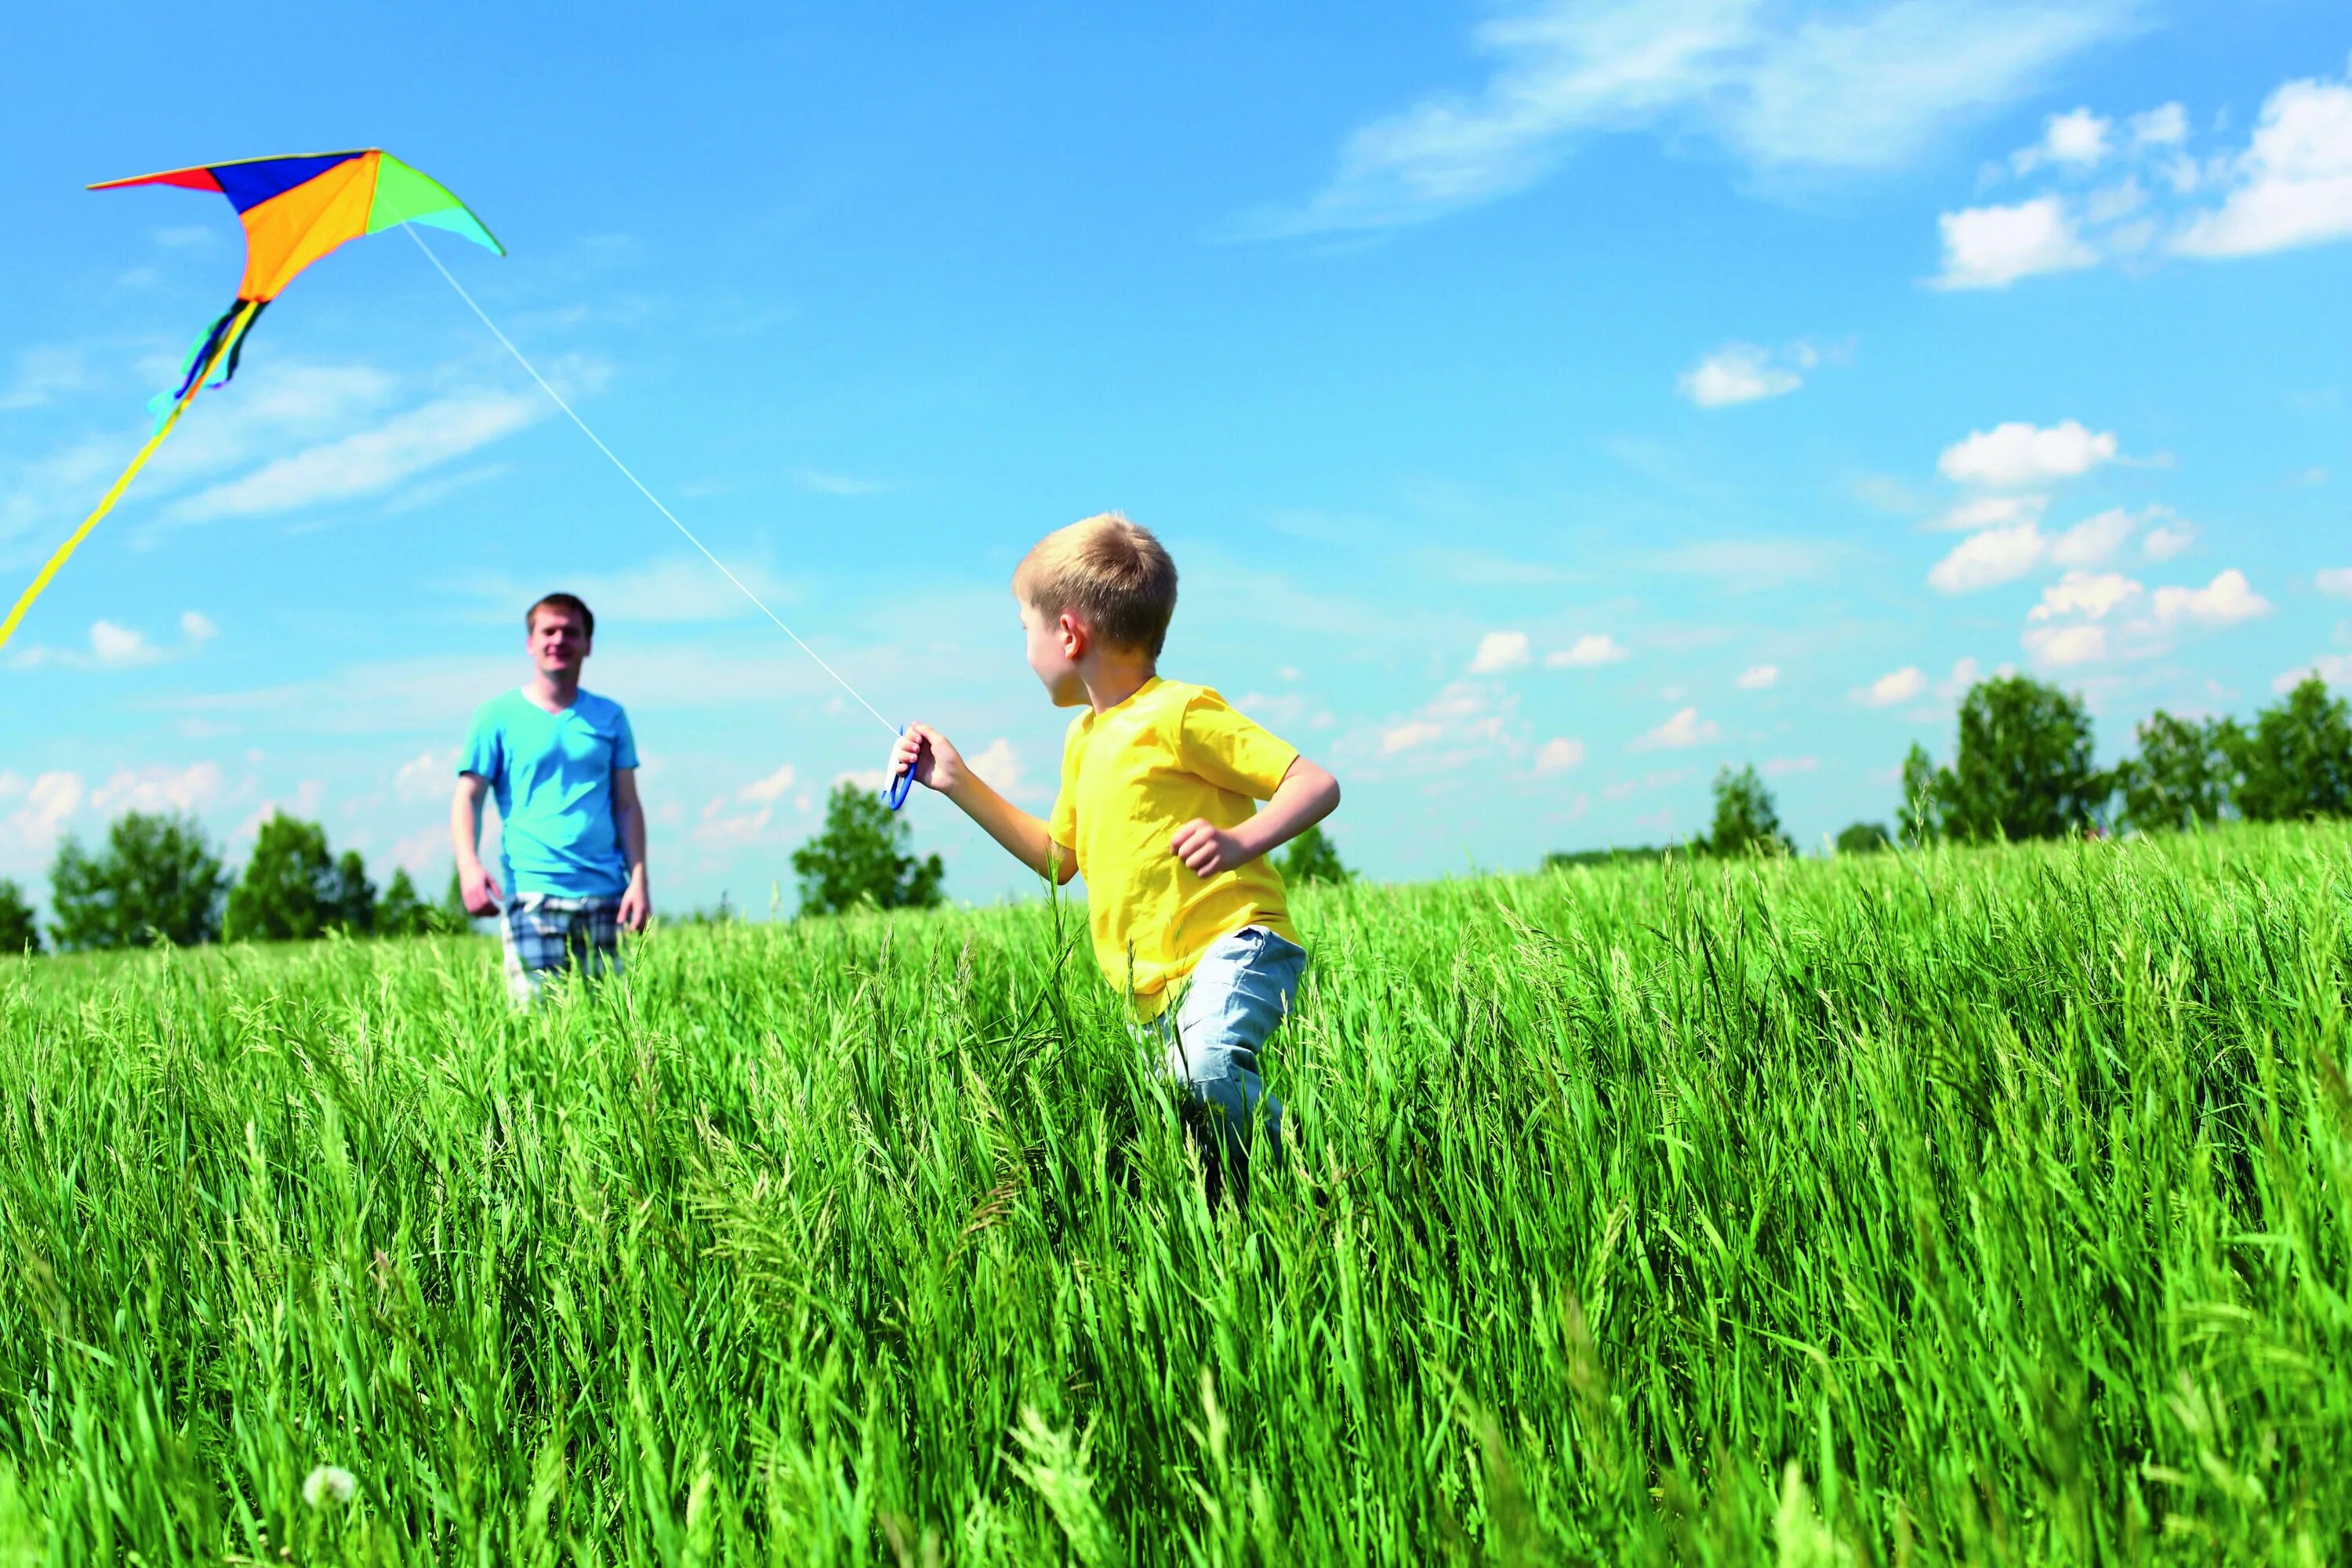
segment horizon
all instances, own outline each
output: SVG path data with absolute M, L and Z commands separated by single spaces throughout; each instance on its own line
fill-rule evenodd
M 1328 830 L 1351 869 L 1398 882 L 1703 833 L 1717 769 L 1756 765 L 1801 847 L 1859 820 L 1895 826 L 1900 761 L 1914 741 L 1949 761 L 1954 703 L 1974 679 L 2012 668 L 2085 697 L 2107 762 L 2150 710 L 2248 717 L 2308 671 L 2352 691 L 2352 25 L 2318 4 L 1846 4 L 1796 17 L 1745 0 L 1697 3 L 1670 37 L 1617 0 L 1426 12 L 1374 30 L 1332 16 L 1065 17 L 1022 30 L 950 10 L 759 20 L 689 7 L 645 36 L 628 12 L 583 11 L 562 34 L 484 16 L 459 54 L 396 29 L 323 74 L 270 6 L 232 37 L 190 16 L 120 27 L 100 12 L 27 17 L 5 120 L 26 156 L 0 173 L 25 234 L 7 264 L 19 321 L 0 346 L 0 580 L 10 599 L 145 437 L 145 402 L 235 289 L 242 238 L 216 195 L 80 187 L 158 168 L 330 145 L 383 146 L 457 193 L 510 253 L 420 237 L 655 493 L 883 713 L 936 724 L 1029 810 L 1051 800 L 1062 724 L 1022 662 L 1010 569 L 1044 531 L 1112 507 L 1160 532 L 1184 577 L 1164 672 L 1209 684 L 1339 775 L 1347 795 Z M 0 863 L 45 909 L 54 847 L 131 808 L 191 811 L 234 866 L 274 808 L 439 896 L 456 752 L 475 707 L 524 679 L 521 609 L 550 588 L 582 593 L 604 633 L 584 684 L 626 706 L 643 754 L 656 910 L 677 916 L 782 881 L 836 781 L 879 772 L 875 726 L 627 487 L 398 235 L 360 239 L 303 275 L 0 656 Z M 944 803 L 918 791 L 906 814 L 956 901 L 987 905 L 1033 881 Z M 186 94 L 230 68 L 271 91 Z

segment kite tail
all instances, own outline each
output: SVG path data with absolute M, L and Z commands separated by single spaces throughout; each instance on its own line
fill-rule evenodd
M 231 354 L 244 329 L 261 307 L 257 303 L 242 303 L 226 324 L 217 324 L 207 339 L 213 345 L 210 355 L 186 384 L 170 412 L 75 532 L 58 548 L 0 624 L 0 650 L 5 648 L 25 615 L 96 525 L 112 510 L 129 486 L 156 451 L 218 364 Z

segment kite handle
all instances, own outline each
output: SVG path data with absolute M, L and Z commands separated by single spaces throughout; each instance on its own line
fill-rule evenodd
M 900 810 L 908 797 L 916 781 L 914 765 L 910 764 L 907 769 L 892 776 L 880 792 L 890 811 L 895 813 Z M 903 725 L 898 727 L 898 732 L 903 737 L 905 730 Z

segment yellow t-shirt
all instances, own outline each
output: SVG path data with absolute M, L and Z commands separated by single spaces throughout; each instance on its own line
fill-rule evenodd
M 1197 817 L 1229 830 L 1250 819 L 1256 801 L 1270 797 L 1299 753 L 1236 711 L 1213 689 L 1154 678 L 1113 709 L 1080 712 L 1067 730 L 1059 791 L 1049 825 L 1054 840 L 1071 850 L 1087 887 L 1091 934 L 1098 961 L 1114 988 L 1130 995 L 1143 1018 L 1158 1015 L 1169 983 L 1187 975 L 1213 942 L 1247 925 L 1261 925 L 1295 942 L 1280 876 L 1265 858 L 1201 879 L 1176 858 L 1170 846 L 1176 829 Z

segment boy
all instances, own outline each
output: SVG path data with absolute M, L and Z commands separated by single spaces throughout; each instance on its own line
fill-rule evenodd
M 935 730 L 912 724 L 895 748 L 892 768 L 946 795 L 1024 865 L 1066 884 L 1075 871 L 1087 878 L 1092 942 L 1104 973 L 1165 1050 L 1166 1068 L 1186 1087 L 1192 1120 L 1207 1121 L 1222 1151 L 1245 1170 L 1245 1135 L 1261 1116 L 1271 1145 L 1279 1150 L 1281 1104 L 1261 1088 L 1256 1051 L 1291 1007 L 1306 958 L 1287 915 L 1282 881 L 1265 855 L 1332 812 L 1340 795 L 1334 777 L 1230 708 L 1213 689 L 1161 679 L 1155 666 L 1177 598 L 1177 570 L 1152 533 L 1112 512 L 1049 533 L 1022 562 L 1013 577 L 1030 664 L 1055 706 L 1083 708 L 1067 729 L 1058 795 L 1049 821 L 1015 807 L 969 770 L 954 746 Z

